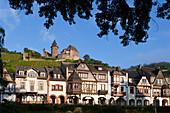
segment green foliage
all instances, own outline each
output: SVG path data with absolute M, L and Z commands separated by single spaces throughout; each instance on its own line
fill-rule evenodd
M 74 111 L 72 112 L 75 113 L 82 113 L 82 108 L 80 107 L 76 107 Z
M 15 73 L 15 66 L 32 66 L 36 68 L 44 68 L 44 66 L 46 66 L 50 68 L 55 67 L 59 66 L 57 67 L 59 67 L 61 62 L 59 61 L 14 61 L 12 62 L 8 62 L 4 63 L 9 73 Z
M 41 54 L 38 52 L 31 50 L 27 48 L 24 48 L 24 52 L 29 53 L 29 57 L 34 58 L 42 58 Z
M 78 0 L 29 0 L 25 1 L 21 0 L 9 0 L 10 7 L 14 9 L 19 11 L 24 10 L 26 15 L 33 14 L 33 8 L 34 10 L 35 1 L 39 8 L 38 12 L 40 17 L 44 17 L 46 20 L 44 24 L 44 25 L 48 30 L 53 24 L 54 26 L 54 19 L 55 19 L 60 15 L 62 16 L 63 20 L 64 20 L 70 24 L 74 24 L 76 23 L 74 19 L 74 17 L 79 17 L 79 18 L 88 20 L 89 18 L 93 16 L 91 12 L 92 11 L 94 6 L 97 7 L 97 10 L 95 9 L 96 14 L 94 14 L 96 23 L 99 28 L 101 31 L 97 35 L 100 37 L 107 35 L 111 32 L 115 35 L 119 35 L 119 37 L 122 40 L 121 43 L 123 46 L 127 46 L 131 42 L 135 42 L 135 44 L 146 42 L 148 37 L 148 31 L 150 28 L 149 24 L 152 17 L 151 16 L 151 11 L 156 9 L 157 15 L 156 17 L 169 20 L 170 18 L 170 14 L 169 10 L 170 10 L 169 4 L 170 4 L 169 0 L 163 0 L 160 2 L 157 0 L 133 0 L 130 2 L 127 0 L 82 0 L 84 1 Z M 121 27 L 121 29 L 118 29 L 117 25 Z M 157 8 L 152 8 L 155 6 Z M 117 33 L 122 33 L 120 35 Z
M 104 105 L 66 105 L 58 105 L 34 104 L 25 104 L 11 103 L 7 102 L 9 103 L 3 103 L 2 106 L 2 113 L 154 113 L 154 106 L 122 106 Z M 158 113 L 168 113 L 170 111 L 170 107 L 157 107 Z
M 163 72 L 165 74 L 170 74 L 170 63 L 166 62 L 161 62 L 157 63 L 145 64 L 144 63 L 142 67 L 156 68 L 160 67 L 160 68 Z M 130 66 L 132 67 L 128 68 L 128 70 L 133 71 L 135 71 L 138 67 L 138 65 L 134 66 Z
M 84 59 L 84 60 L 87 64 L 91 64 L 102 65 L 102 66 L 110 68 L 114 68 L 114 66 L 111 67 L 111 66 L 108 65 L 110 64 L 104 63 L 103 62 L 99 60 L 91 59 L 89 55 L 87 54 L 83 57 Z
M 18 53 L 6 52 L 1 52 L 2 56 L 2 62 L 6 62 L 17 61 L 22 60 L 22 54 Z

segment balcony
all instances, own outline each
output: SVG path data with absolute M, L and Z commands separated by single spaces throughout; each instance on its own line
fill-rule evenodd
M 112 92 L 112 96 L 126 96 L 126 92 Z
M 108 92 L 108 90 L 98 90 L 98 95 L 106 95 Z
M 170 97 L 170 93 L 166 94 L 168 93 L 164 93 L 163 92 L 162 97 Z
M 67 92 L 69 94 L 81 94 L 82 92 L 82 90 L 78 89 L 68 89 Z
M 150 97 L 150 93 L 136 93 L 136 97 Z
M 120 85 L 120 81 L 114 81 L 112 82 L 113 86 L 117 86 Z

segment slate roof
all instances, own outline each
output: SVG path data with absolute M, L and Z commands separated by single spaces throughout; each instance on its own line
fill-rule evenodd
M 13 82 L 13 81 L 5 66 L 3 68 L 3 80 L 7 81 L 8 82 Z
M 55 47 L 54 46 L 58 47 L 56 41 L 54 40 L 51 47 Z
M 74 70 L 72 74 L 69 76 L 68 81 L 79 82 L 81 82 L 82 81 L 77 72 Z
M 26 71 L 30 69 L 33 69 L 38 72 L 46 72 L 45 68 L 37 68 L 26 66 L 16 66 L 16 72 L 21 71 Z
M 108 70 L 108 68 L 104 67 L 105 66 L 91 64 L 87 64 L 88 68 L 93 72 L 107 72 Z M 62 64 L 66 67 L 68 67 L 68 69 L 73 71 L 74 70 L 78 67 L 80 63 L 72 63 L 66 62 L 62 62 Z M 99 67 L 103 68 L 101 69 L 103 70 L 98 70 Z M 83 63 L 83 62 L 82 61 L 82 63 Z
M 65 80 L 65 79 L 60 68 L 56 67 L 54 69 L 48 68 L 48 71 L 50 75 L 50 79 L 53 80 Z M 54 78 L 54 74 L 60 74 L 60 78 Z
M 77 52 L 78 52 L 76 48 L 74 46 L 70 45 L 69 45 L 66 50 L 71 51 L 69 50 L 73 50 Z

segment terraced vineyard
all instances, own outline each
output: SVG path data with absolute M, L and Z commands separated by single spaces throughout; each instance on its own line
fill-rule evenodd
M 23 61 L 22 58 L 22 54 L 18 54 L 5 52 L 0 53 L 2 54 L 2 60 L 7 69 L 9 73 L 15 73 L 15 66 L 19 65 L 20 66 L 32 66 L 36 68 L 44 68 L 42 67 L 46 66 L 50 68 L 53 68 L 57 66 L 60 66 L 61 61 L 48 60 L 40 61 Z
M 22 54 L 11 53 L 5 52 L 1 52 L 2 58 L 3 63 L 4 62 L 17 61 L 22 60 Z
M 62 62 L 56 61 L 14 61 L 12 62 L 6 62 L 4 63 L 6 67 L 10 74 L 11 73 L 15 73 L 15 66 L 18 66 L 16 65 L 21 66 L 32 66 L 36 68 L 44 68 L 42 67 L 47 66 L 49 68 L 53 68 L 61 65 L 59 64 Z

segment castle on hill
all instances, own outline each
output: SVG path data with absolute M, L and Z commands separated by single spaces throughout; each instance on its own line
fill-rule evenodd
M 60 55 L 59 53 L 58 55 L 58 50 L 59 46 L 58 48 L 56 41 L 54 40 L 51 47 L 51 53 L 47 52 L 44 47 L 43 51 L 43 55 L 44 57 L 53 58 L 66 59 L 75 60 L 79 60 L 79 53 L 75 47 L 71 45 L 70 45 L 65 49 L 62 50 Z

